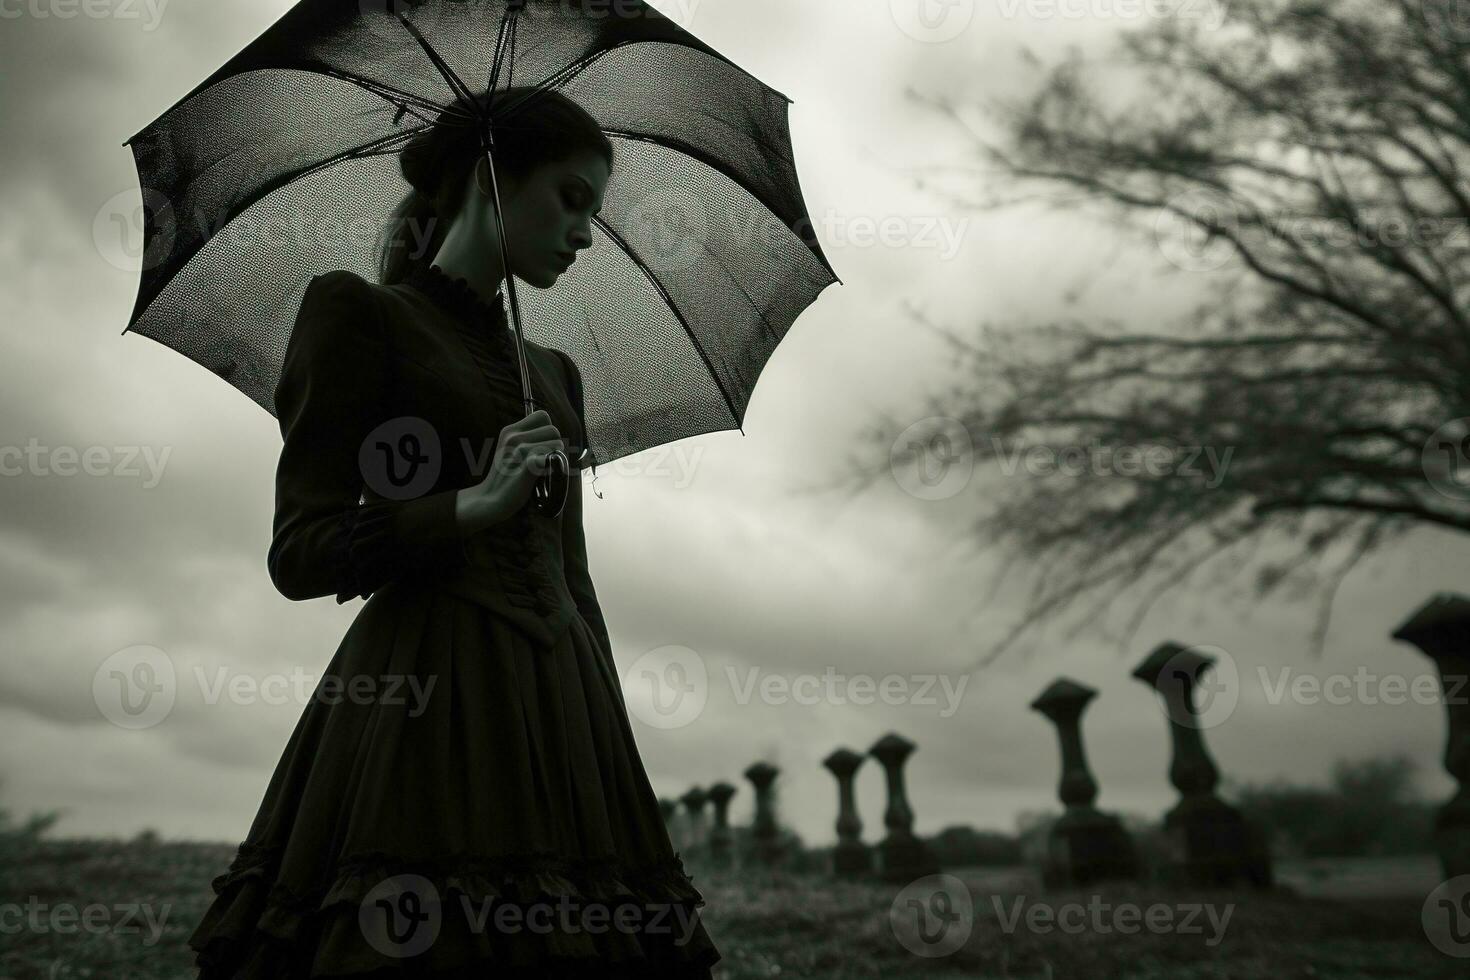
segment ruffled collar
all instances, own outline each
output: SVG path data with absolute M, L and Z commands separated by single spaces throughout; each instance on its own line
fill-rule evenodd
M 494 340 L 508 340 L 509 327 L 503 305 L 501 292 L 497 292 L 493 301 L 486 302 L 464 277 L 452 276 L 436 265 L 421 263 L 413 265 L 404 277 L 404 281 L 427 295 L 442 307 L 468 325 L 487 332 Z

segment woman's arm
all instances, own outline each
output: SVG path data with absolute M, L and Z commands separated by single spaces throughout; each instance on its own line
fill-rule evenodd
M 611 655 L 610 638 L 590 574 L 583 521 L 581 473 L 573 472 L 562 520 L 563 562 L 567 584 L 579 611 L 598 637 L 606 652 Z M 575 361 L 563 352 L 557 351 L 566 366 L 569 380 L 568 391 L 571 402 L 576 411 L 580 430 L 577 436 L 577 449 L 588 448 L 581 375 Z
M 286 598 L 299 601 L 334 594 L 339 604 L 357 596 L 364 598 L 393 580 L 464 563 L 464 535 L 455 511 L 459 490 L 451 489 L 411 499 L 360 503 L 364 484 L 358 456 L 366 435 L 383 422 L 378 399 L 389 383 L 388 353 L 380 314 L 368 283 L 349 271 L 334 271 L 314 278 L 307 288 L 287 349 L 274 401 L 284 442 L 276 473 L 276 504 L 267 564 L 273 584 Z

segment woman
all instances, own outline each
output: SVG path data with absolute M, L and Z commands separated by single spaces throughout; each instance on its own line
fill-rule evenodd
M 561 514 L 545 515 L 528 502 L 548 453 L 560 449 L 575 461 L 586 444 L 579 369 L 564 352 L 525 342 L 537 409 L 524 417 L 514 343 L 498 292 L 504 279 L 487 167 L 473 131 L 446 114 L 401 153 L 401 171 L 415 190 L 396 215 L 377 285 L 345 270 L 314 277 L 306 290 L 275 395 L 283 438 L 269 570 L 276 588 L 289 599 L 367 597 L 296 726 L 245 841 L 227 871 L 212 882 L 216 896 L 190 940 L 204 980 L 370 974 L 499 977 L 703 977 L 720 957 L 697 915 L 703 902 L 672 846 L 634 741 L 584 549 L 581 482 L 575 473 Z M 534 287 L 550 287 L 585 246 L 611 172 L 612 148 L 592 117 L 560 93 L 546 91 L 496 122 L 496 161 L 512 272 Z M 529 94 L 514 88 L 497 92 L 493 107 Z

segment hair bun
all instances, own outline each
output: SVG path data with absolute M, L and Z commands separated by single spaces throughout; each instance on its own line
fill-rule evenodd
M 403 176 L 412 187 L 423 193 L 428 193 L 428 176 L 435 171 L 432 131 L 427 131 L 413 138 L 399 154 L 400 169 Z
M 469 151 L 469 144 L 477 143 L 478 139 L 472 117 L 465 116 L 463 111 L 452 107 L 441 112 L 433 124 L 412 138 L 399 154 L 400 170 L 409 184 L 421 193 L 431 198 L 435 195 L 448 162 Z
M 411 191 L 395 210 L 380 253 L 380 283 L 399 283 L 406 268 L 423 257 L 409 254 L 412 222 L 424 222 L 426 217 L 451 218 L 464 198 L 466 177 L 478 177 L 483 156 L 477 120 L 488 119 L 495 135 L 497 176 L 503 165 L 507 177 L 518 177 L 551 160 L 559 160 L 578 150 L 597 151 L 611 168 L 614 149 L 595 117 L 556 87 L 524 86 L 501 88 L 438 107 L 432 122 L 416 111 L 412 122 L 399 130 L 398 168 Z M 450 222 L 435 221 L 429 241 L 424 244 L 430 255 L 441 242 Z M 402 112 L 394 116 L 395 124 L 404 123 L 410 111 L 401 105 Z

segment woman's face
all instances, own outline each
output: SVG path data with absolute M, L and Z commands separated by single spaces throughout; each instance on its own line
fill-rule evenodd
M 530 172 L 520 181 L 502 184 L 503 215 L 512 270 L 520 279 L 538 288 L 548 288 L 573 264 L 579 252 L 592 244 L 591 219 L 601 210 L 610 172 L 604 157 L 590 149 L 563 160 L 548 163 Z M 485 210 L 488 241 L 497 241 L 493 205 Z

